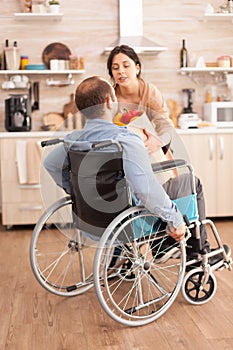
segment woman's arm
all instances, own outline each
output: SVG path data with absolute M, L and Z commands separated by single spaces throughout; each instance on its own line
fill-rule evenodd
M 172 121 L 169 116 L 169 110 L 163 97 L 161 93 L 158 88 L 154 85 L 141 80 L 140 83 L 140 89 L 141 99 L 140 104 L 142 109 L 145 109 L 146 113 L 151 121 L 158 135 L 161 135 L 167 132 L 170 129 L 175 127 Z

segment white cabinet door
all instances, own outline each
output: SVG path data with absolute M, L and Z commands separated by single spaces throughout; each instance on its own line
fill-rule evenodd
M 216 151 L 216 134 L 187 134 L 185 135 L 180 135 L 186 147 L 189 154 L 191 163 L 194 167 L 195 175 L 200 178 L 203 188 L 205 199 L 207 216 L 218 216 L 217 209 L 217 179 L 216 170 L 217 166 Z
M 216 184 L 217 194 L 217 212 L 219 216 L 233 216 L 233 134 L 220 134 L 216 136 L 217 162 L 216 176 L 217 176 Z
M 17 166 L 17 158 L 16 154 L 17 140 L 24 140 L 22 139 L 12 139 L 2 139 L 0 142 L 0 175 L 1 179 L 0 183 L 1 193 L 2 217 L 2 224 L 8 226 L 26 224 L 35 224 L 45 209 L 58 199 L 65 196 L 65 192 L 58 187 L 42 166 L 43 160 L 47 152 L 51 151 L 53 147 L 48 147 L 48 149 L 43 149 L 42 152 L 41 159 L 36 160 L 36 156 L 28 165 L 28 159 L 25 165 L 27 167 L 31 166 L 40 170 L 38 176 L 38 183 L 34 184 L 21 184 L 19 181 L 19 170 Z M 25 140 L 37 143 L 42 140 L 38 138 L 31 138 Z M 36 161 L 40 161 L 40 164 L 36 167 Z

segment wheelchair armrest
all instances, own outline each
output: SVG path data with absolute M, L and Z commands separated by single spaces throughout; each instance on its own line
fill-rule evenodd
M 188 165 L 187 164 L 187 162 L 185 160 L 181 159 L 174 159 L 176 160 L 171 160 L 155 163 L 152 164 L 152 168 L 154 173 L 165 171 L 180 167 Z
M 57 139 L 52 139 L 41 141 L 41 147 L 44 147 L 53 145 L 64 142 L 64 141 L 65 140 L 61 139 L 55 138 Z

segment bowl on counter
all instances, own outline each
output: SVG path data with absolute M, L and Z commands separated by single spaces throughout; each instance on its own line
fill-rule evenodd
M 32 64 L 28 65 L 25 65 L 25 70 L 45 70 L 48 68 L 43 64 Z

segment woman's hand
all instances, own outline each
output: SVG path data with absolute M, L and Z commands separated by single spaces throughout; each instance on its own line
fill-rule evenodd
M 159 150 L 162 146 L 163 145 L 161 141 L 160 141 L 145 129 L 143 129 L 143 132 L 146 137 L 146 140 L 144 142 L 146 148 L 149 154 L 153 154 L 152 153 Z

